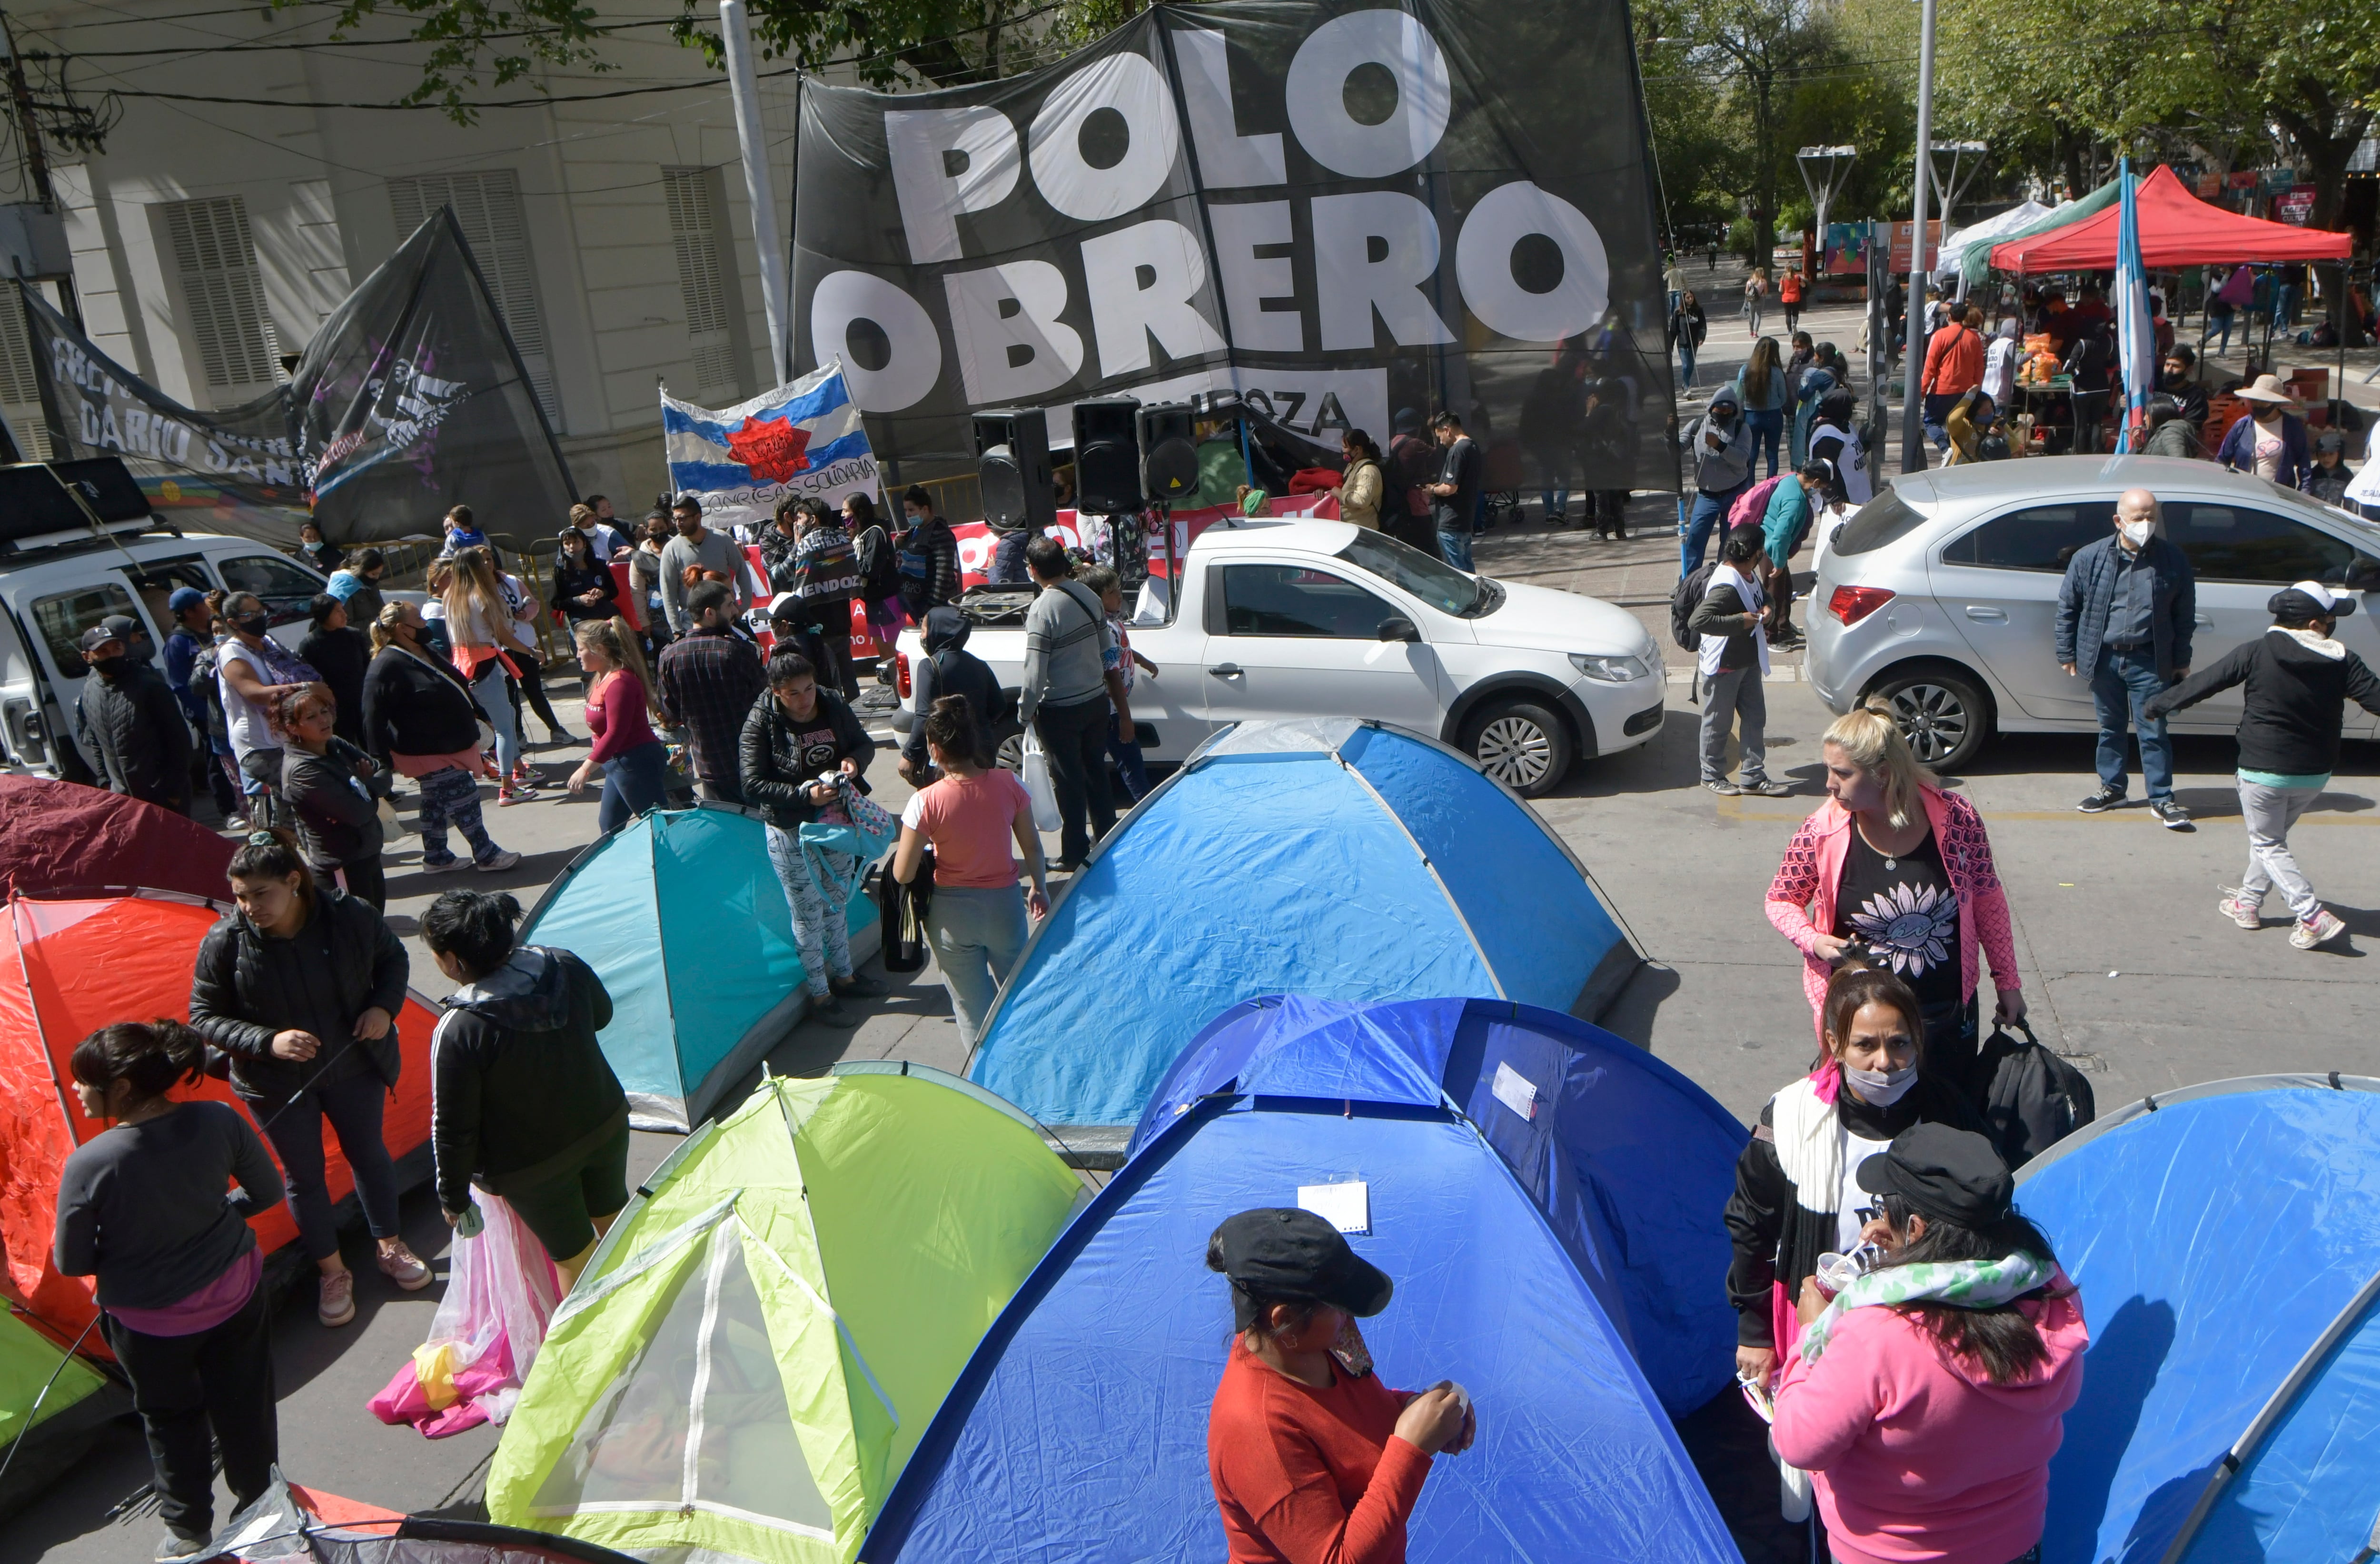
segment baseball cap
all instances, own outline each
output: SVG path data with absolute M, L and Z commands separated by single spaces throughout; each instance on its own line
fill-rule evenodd
M 140 624 L 130 615 L 118 613 L 106 616 L 100 622 L 102 627 L 128 642 L 143 633 Z
M 109 627 L 106 623 L 88 627 L 79 641 L 79 650 L 87 657 L 102 646 L 112 642 L 121 644 L 126 638 L 122 632 Z
M 1855 1177 L 1860 1187 L 1870 1194 L 1899 1194 L 1918 1215 L 1972 1229 L 1988 1228 L 2009 1215 L 2014 1182 L 1998 1151 L 1985 1135 L 1936 1122 L 1921 1122 L 1897 1135 L 1885 1152 L 1871 1156 L 1860 1164 Z
M 2335 618 L 2351 614 L 2356 609 L 2355 596 L 2343 588 L 2335 588 L 2312 581 L 2301 581 L 2275 594 L 2267 602 L 2267 611 L 2277 618 L 2301 623 L 2309 617 Z
M 191 608 L 203 605 L 205 601 L 205 594 L 197 588 L 185 586 L 175 589 L 169 597 L 167 605 L 170 612 L 178 614 Z
M 1225 1219 L 1215 1231 L 1210 1245 L 1210 1266 L 1227 1275 L 1240 1297 L 1324 1303 L 1366 1318 L 1378 1314 L 1389 1304 L 1393 1290 L 1392 1279 L 1354 1254 L 1342 1234 L 1321 1217 L 1300 1208 L 1276 1207 L 1244 1211 Z

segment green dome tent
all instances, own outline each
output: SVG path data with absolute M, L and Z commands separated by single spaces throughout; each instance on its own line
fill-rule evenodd
M 559 1310 L 493 1460 L 486 1493 L 491 1519 L 640 1554 L 793 1564 L 849 1560 L 921 1434 L 986 1329 L 1090 1192 L 1045 1146 L 1034 1122 L 995 1096 L 943 1073 L 889 1062 L 844 1065 L 823 1078 L 769 1078 L 738 1109 L 697 1130 L 621 1217 Z
M 90 1363 L 67 1351 L 5 1308 L 0 1308 L 0 1519 L 36 1498 L 73 1466 L 110 1420 L 131 1411 L 130 1394 Z

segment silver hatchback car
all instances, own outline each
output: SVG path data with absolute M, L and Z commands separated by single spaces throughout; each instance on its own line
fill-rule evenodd
M 2115 502 L 2126 490 L 2143 487 L 2160 498 L 2164 534 L 2189 557 L 2196 576 L 2196 631 L 2191 662 L 2202 667 L 2268 628 L 2267 599 L 2289 583 L 2311 578 L 2365 593 L 2364 612 L 2339 621 L 2338 638 L 2380 668 L 2380 635 L 2371 594 L 2380 593 L 2380 526 L 2254 477 L 2230 473 L 2209 462 L 2154 457 L 2059 456 L 1960 466 L 1901 476 L 1843 524 L 1822 555 L 1808 614 L 1806 677 L 1838 714 L 1873 695 L 1889 699 L 1921 759 L 1953 770 L 1970 761 L 1995 732 L 2096 732 L 2090 685 L 2062 672 L 2053 646 L 2058 600 L 2066 563 L 2080 547 L 2110 534 Z M 2175 732 L 2230 732 L 2241 714 L 2237 687 L 2177 715 Z M 2346 736 L 2374 737 L 2375 719 L 2350 706 Z

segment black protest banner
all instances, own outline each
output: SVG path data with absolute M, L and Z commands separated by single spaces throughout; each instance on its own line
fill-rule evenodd
M 435 212 L 323 322 L 302 355 L 288 390 L 293 420 L 307 464 L 315 517 L 334 542 L 368 541 L 439 531 L 440 518 L 452 503 L 468 503 L 481 529 L 525 542 L 558 532 L 577 495 L 533 387 L 449 208 Z
M 994 84 L 899 96 L 803 83 L 791 311 L 798 365 L 840 358 L 880 460 L 971 460 L 969 411 L 1011 404 L 1050 406 L 1052 440 L 1064 437 L 1072 401 L 1126 393 L 1151 401 L 1237 394 L 1281 427 L 1329 449 L 1353 426 L 1384 445 L 1402 412 L 1451 408 L 1487 449 L 1491 485 L 1517 488 L 1529 457 L 1595 488 L 1672 485 L 1675 467 L 1663 439 L 1673 409 L 1643 117 L 1624 0 L 1560 6 L 1432 0 L 1380 10 L 1319 0 L 1232 0 L 1196 7 L 1158 6 L 1062 64 Z

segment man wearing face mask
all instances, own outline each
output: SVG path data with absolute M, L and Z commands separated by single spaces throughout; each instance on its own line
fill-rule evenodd
M 85 631 L 79 647 L 91 673 L 78 698 L 76 720 L 81 747 L 99 760 L 99 771 L 108 789 L 182 814 L 190 803 L 191 734 L 170 685 L 152 667 L 128 656 L 126 639 L 111 621 Z
M 2146 703 L 2189 674 L 2195 600 L 2192 567 L 2180 549 L 2158 534 L 2160 513 L 2157 499 L 2144 489 L 2126 491 L 2116 505 L 2113 535 L 2084 546 L 2070 560 L 2061 587 L 2055 632 L 2057 659 L 2067 675 L 2089 681 L 2098 722 L 2096 767 L 2101 787 L 2077 806 L 2083 813 L 2101 813 L 2124 802 L 2129 789 L 2125 758 L 2127 721 L 2135 732 L 2152 814 L 2168 830 L 2193 830 L 2189 812 L 2172 794 L 2172 751 L 2163 718 L 2148 715 Z

